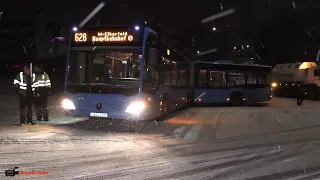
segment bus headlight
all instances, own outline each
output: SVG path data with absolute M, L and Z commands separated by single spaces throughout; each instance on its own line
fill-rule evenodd
M 142 102 L 135 102 L 131 103 L 126 109 L 125 112 L 128 113 L 136 115 L 139 115 L 145 108 L 145 104 Z
M 62 108 L 66 109 L 67 110 L 75 110 L 76 109 L 74 104 L 71 100 L 67 99 L 64 99 L 61 104 Z
M 274 82 L 271 84 L 272 88 L 276 88 L 278 84 Z

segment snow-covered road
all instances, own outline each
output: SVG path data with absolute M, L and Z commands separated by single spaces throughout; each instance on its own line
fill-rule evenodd
M 52 113 L 52 122 L 20 127 L 11 122 L 3 121 L 0 127 L 0 171 L 3 171 L 3 177 L 0 173 L 0 179 L 5 179 L 4 170 L 9 168 L 18 167 L 20 171 L 47 171 L 48 175 L 18 175 L 14 179 L 174 179 L 278 179 L 282 177 L 290 179 L 314 179 L 320 176 L 320 160 L 317 156 L 320 152 L 320 110 L 320 103 L 306 101 L 303 107 L 296 107 L 294 100 L 274 98 L 268 106 L 227 108 L 223 107 L 192 108 L 172 114 L 166 121 L 156 122 L 134 123 L 104 120 L 89 120 L 83 121 L 64 118 L 62 112 L 59 108 L 59 96 L 50 100 L 51 110 L 59 109 Z

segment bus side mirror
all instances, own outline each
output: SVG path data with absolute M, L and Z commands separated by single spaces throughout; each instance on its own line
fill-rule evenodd
M 151 65 L 155 65 L 159 64 L 158 52 L 157 49 L 153 48 L 150 48 L 148 51 L 147 56 L 148 54 L 148 58 L 147 61 L 148 59 L 148 64 Z

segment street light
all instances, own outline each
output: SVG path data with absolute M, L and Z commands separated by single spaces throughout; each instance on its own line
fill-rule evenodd
M 77 27 L 73 27 L 73 31 L 77 32 L 76 31 L 79 29 Z
M 139 26 L 135 26 L 135 30 L 137 31 L 141 28 Z
M 213 31 L 216 31 L 216 27 L 213 27 Z

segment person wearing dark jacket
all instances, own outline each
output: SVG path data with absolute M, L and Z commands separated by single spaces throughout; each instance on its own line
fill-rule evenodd
M 35 124 L 32 119 L 32 113 L 33 97 L 33 93 L 35 89 L 34 86 L 35 74 L 31 74 L 30 69 L 26 66 L 24 66 L 24 70 L 18 74 L 14 80 L 14 84 L 16 88 L 19 95 L 20 101 L 20 124 L 23 125 L 25 124 L 27 119 L 27 123 L 34 125 Z
M 45 121 L 49 121 L 49 116 L 47 104 L 49 92 L 51 85 L 50 79 L 47 73 L 43 71 L 43 69 L 37 65 L 34 66 L 35 77 L 35 81 L 36 87 L 35 92 L 34 103 L 36 111 L 37 120 L 40 121 L 41 121 L 43 117 L 44 122 Z
M 297 90 L 297 106 L 301 106 L 307 94 L 305 87 L 302 85 L 300 85 Z

